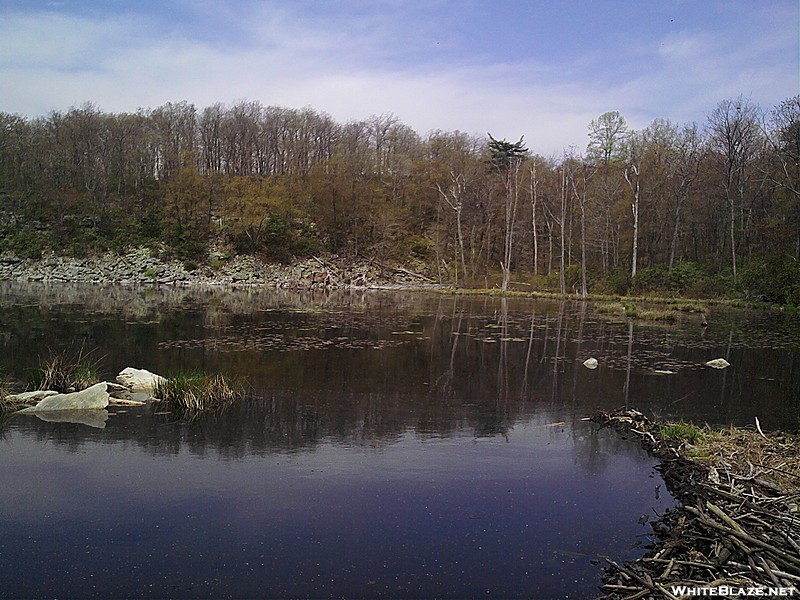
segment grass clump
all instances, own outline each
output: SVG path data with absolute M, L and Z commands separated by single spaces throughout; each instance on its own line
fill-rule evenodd
M 9 410 L 15 408 L 15 403 L 7 399 L 11 393 L 10 384 L 4 377 L 0 377 L 0 411 L 4 411 Z
M 619 302 L 603 302 L 595 304 L 595 312 L 598 314 L 622 316 L 626 314 L 626 306 Z
M 153 394 L 157 402 L 178 413 L 194 414 L 212 411 L 220 411 L 246 396 L 243 384 L 228 381 L 223 375 L 191 372 L 178 374 L 165 380 L 156 386 Z
M 65 350 L 52 354 L 33 375 L 31 383 L 35 389 L 52 390 L 62 393 L 67 393 L 82 390 L 101 381 L 99 373 L 99 360 L 95 360 L 90 357 L 90 353 L 85 353 L 81 347 L 78 351 Z
M 660 434 L 663 439 L 673 440 L 680 442 L 687 442 L 694 445 L 698 443 L 703 437 L 703 431 L 697 426 L 693 424 L 680 421 L 681 422 L 665 424 L 660 427 Z

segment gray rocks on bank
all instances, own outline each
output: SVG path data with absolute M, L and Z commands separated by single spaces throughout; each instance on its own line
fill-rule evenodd
M 140 285 L 251 285 L 303 290 L 353 288 L 415 287 L 432 284 L 430 279 L 405 268 L 386 265 L 374 260 L 352 260 L 335 256 L 317 257 L 296 261 L 289 265 L 270 264 L 251 256 L 226 257 L 223 253 L 212 254 L 213 267 L 205 266 L 189 271 L 178 261 L 164 261 L 152 255 L 149 249 L 141 248 L 128 251 L 122 255 L 111 253 L 89 258 L 46 256 L 39 260 L 22 260 L 9 253 L 0 255 L 0 280 L 32 282 L 55 282 Z

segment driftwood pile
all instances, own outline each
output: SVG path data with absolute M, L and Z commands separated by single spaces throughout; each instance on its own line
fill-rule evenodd
M 780 434 L 764 435 L 757 423 L 757 431 L 735 430 L 711 434 L 700 448 L 685 441 L 665 439 L 661 429 L 637 411 L 627 410 L 611 414 L 602 413 L 593 419 L 640 438 L 651 454 L 661 459 L 660 470 L 670 491 L 681 504 L 664 515 L 654 526 L 658 541 L 643 558 L 622 565 L 610 560 L 601 590 L 603 598 L 676 598 L 698 595 L 716 595 L 727 590 L 727 595 L 800 595 L 800 471 L 797 467 L 800 459 L 800 440 Z

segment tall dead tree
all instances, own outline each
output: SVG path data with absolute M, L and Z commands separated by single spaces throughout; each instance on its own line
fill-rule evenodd
M 501 291 L 507 291 L 510 280 L 510 272 L 513 253 L 513 240 L 519 196 L 521 166 L 527 152 L 522 136 L 517 143 L 494 139 L 490 134 L 488 147 L 490 154 L 490 171 L 496 173 L 500 178 L 504 193 L 504 218 L 505 228 L 502 266 L 503 276 Z

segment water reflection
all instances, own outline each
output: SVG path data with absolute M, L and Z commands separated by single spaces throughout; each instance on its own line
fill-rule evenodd
M 709 328 L 701 328 L 694 315 L 685 315 L 683 322 L 670 326 L 610 319 L 586 303 L 487 298 L 464 298 L 410 293 L 344 292 L 326 295 L 251 288 L 236 290 L 212 288 L 108 288 L 0 284 L 1 371 L 24 382 L 49 350 L 78 343 L 100 356 L 109 377 L 127 365 L 169 374 L 179 368 L 199 368 L 246 377 L 260 396 L 281 398 L 287 388 L 312 397 L 322 391 L 376 398 L 397 397 L 394 403 L 409 403 L 415 414 L 439 415 L 437 426 L 446 432 L 450 419 L 465 419 L 488 433 L 499 432 L 545 407 L 566 407 L 586 413 L 628 405 L 668 418 L 685 418 L 714 423 L 750 424 L 757 415 L 763 426 L 797 428 L 800 411 L 800 320 L 797 315 L 766 312 L 726 311 L 715 307 Z M 725 357 L 733 366 L 721 372 L 703 366 L 708 359 Z M 590 355 L 598 359 L 600 368 L 590 372 L 581 365 Z M 360 409 L 351 412 L 356 422 L 370 418 Z M 397 423 L 398 431 L 418 423 Z
M 102 432 L 74 425 L 19 421 L 6 433 L 6 450 L 0 457 L 0 477 L 15 484 L 0 488 L 0 576 L 8 596 L 153 597 L 477 597 L 585 597 L 594 594 L 601 574 L 593 560 L 608 554 L 621 559 L 637 556 L 650 538 L 639 517 L 664 512 L 670 501 L 656 491 L 661 480 L 636 444 L 583 421 L 567 423 L 545 413 L 498 436 L 476 437 L 472 431 L 455 429 L 447 436 L 432 432 L 326 434 L 323 426 L 313 444 L 298 433 L 293 444 L 275 431 L 233 418 L 223 422 L 168 423 L 131 412 L 114 415 Z
M 639 554 L 649 531 L 639 520 L 664 510 L 670 501 L 650 461 L 634 443 L 582 420 L 597 410 L 629 405 L 665 417 L 747 424 L 757 415 L 764 426 L 796 426 L 800 399 L 797 316 L 719 310 L 705 332 L 693 319 L 670 327 L 617 321 L 596 313 L 592 304 L 378 292 L 342 292 L 323 296 L 262 289 L 163 289 L 24 286 L 0 284 L 0 371 L 23 382 L 48 351 L 78 344 L 100 357 L 107 377 L 130 365 L 168 374 L 180 368 L 198 368 L 246 377 L 255 399 L 189 423 L 147 408 L 111 408 L 103 429 L 15 416 L 2 431 L 0 506 L 0 579 L 8 596 L 181 597 L 262 596 L 433 597 L 556 597 L 593 595 L 601 573 L 592 560 L 603 554 L 622 560 Z M 722 373 L 702 367 L 704 361 L 722 356 L 733 364 Z M 591 355 L 600 361 L 595 371 L 581 365 Z

